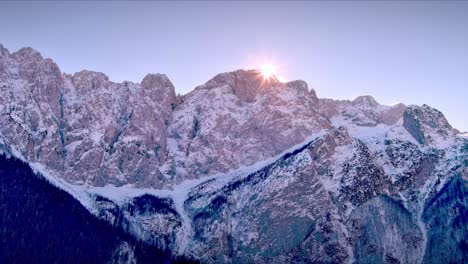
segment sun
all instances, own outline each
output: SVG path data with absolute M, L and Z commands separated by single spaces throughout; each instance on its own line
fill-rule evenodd
M 276 68 L 273 64 L 267 63 L 268 64 L 263 64 L 260 69 L 261 71 L 261 73 L 264 79 L 269 79 L 275 76 L 276 74 Z

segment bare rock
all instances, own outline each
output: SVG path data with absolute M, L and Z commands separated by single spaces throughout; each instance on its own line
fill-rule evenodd
M 310 93 L 305 82 L 299 81 L 284 84 L 273 79 L 269 82 L 262 82 L 261 77 L 257 71 L 240 71 L 229 73 L 220 74 L 184 97 L 184 102 L 177 107 L 173 117 L 173 121 L 168 130 L 170 141 L 175 143 L 170 151 L 175 154 L 174 166 L 178 167 L 180 171 L 190 177 L 199 177 L 217 172 L 223 172 L 243 166 L 250 165 L 257 161 L 273 156 L 302 141 L 313 133 L 325 128 L 330 128 L 329 122 L 318 111 L 318 100 L 314 93 Z
M 412 105 L 408 107 L 404 114 L 403 125 L 408 132 L 421 144 L 433 143 L 441 138 L 444 139 L 451 135 L 455 134 L 454 133 L 453 129 L 444 116 L 441 112 L 427 105 L 417 106 Z

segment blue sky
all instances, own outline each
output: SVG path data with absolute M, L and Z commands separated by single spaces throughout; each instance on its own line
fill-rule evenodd
M 382 104 L 401 102 L 408 104 L 428 104 L 442 111 L 452 125 L 462 130 L 468 130 L 468 48 L 468 2 L 457 1 L 451 2 L 420 1 L 404 2 L 348 2 L 265 2 L 105 2 L 0 2 L 0 42 L 12 51 L 29 45 L 56 62 L 64 72 L 71 73 L 86 69 L 104 72 L 114 81 L 128 80 L 138 82 L 148 73 L 166 73 L 174 84 L 177 92 L 183 94 L 204 83 L 218 73 L 244 68 L 254 68 L 265 62 L 277 64 L 278 74 L 290 80 L 303 79 L 317 92 L 318 96 L 339 99 L 352 99 L 359 95 L 371 94 Z

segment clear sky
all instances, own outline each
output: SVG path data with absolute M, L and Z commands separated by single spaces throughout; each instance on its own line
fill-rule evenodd
M 428 104 L 442 111 L 452 125 L 464 131 L 468 129 L 468 2 L 459 1 L 449 2 L 420 1 L 404 2 L 337 2 L 203 2 L 62 2 L 0 2 L 0 42 L 12 52 L 29 45 L 41 52 L 43 56 L 53 58 L 64 72 L 71 73 L 86 69 L 104 72 L 114 81 L 130 80 L 138 83 L 148 73 L 166 73 L 174 84 L 177 92 L 183 94 L 204 83 L 218 73 L 244 68 L 255 68 L 267 61 L 277 65 L 278 74 L 290 80 L 303 79 L 322 97 L 338 99 L 352 99 L 359 95 L 370 94 L 381 103 Z

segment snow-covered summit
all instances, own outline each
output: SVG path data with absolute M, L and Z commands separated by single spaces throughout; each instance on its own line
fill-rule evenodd
M 440 111 L 425 104 L 421 106 L 411 105 L 405 110 L 404 114 L 403 125 L 420 144 L 436 143 L 440 140 L 444 140 L 455 135 L 455 131 Z
M 404 104 L 397 104 L 392 106 L 380 105 L 372 96 L 359 96 L 352 101 L 346 100 L 320 99 L 320 111 L 326 116 L 331 119 L 334 117 L 342 117 L 359 126 L 367 126 L 371 127 L 380 124 L 392 125 L 402 118 L 402 115 L 406 107 Z
M 302 141 L 311 134 L 330 127 L 329 121 L 318 112 L 318 99 L 314 92 L 309 92 L 307 84 L 301 81 L 282 83 L 274 79 L 265 81 L 258 71 L 249 71 L 239 70 L 234 72 L 219 74 L 183 97 L 183 103 L 179 104 L 174 111 L 172 121 L 168 128 L 169 152 L 173 157 L 169 172 L 177 171 L 179 176 L 188 177 L 203 177 L 218 172 L 222 172 L 251 164 L 257 161 L 269 158 Z
M 257 70 L 237 70 L 237 71 L 222 73 L 217 75 L 204 84 L 195 88 L 195 90 L 207 90 L 220 88 L 225 86 L 235 95 L 241 100 L 245 102 L 253 102 L 257 96 L 260 96 L 274 87 L 284 86 L 274 75 L 269 78 L 264 78 L 261 71 Z

